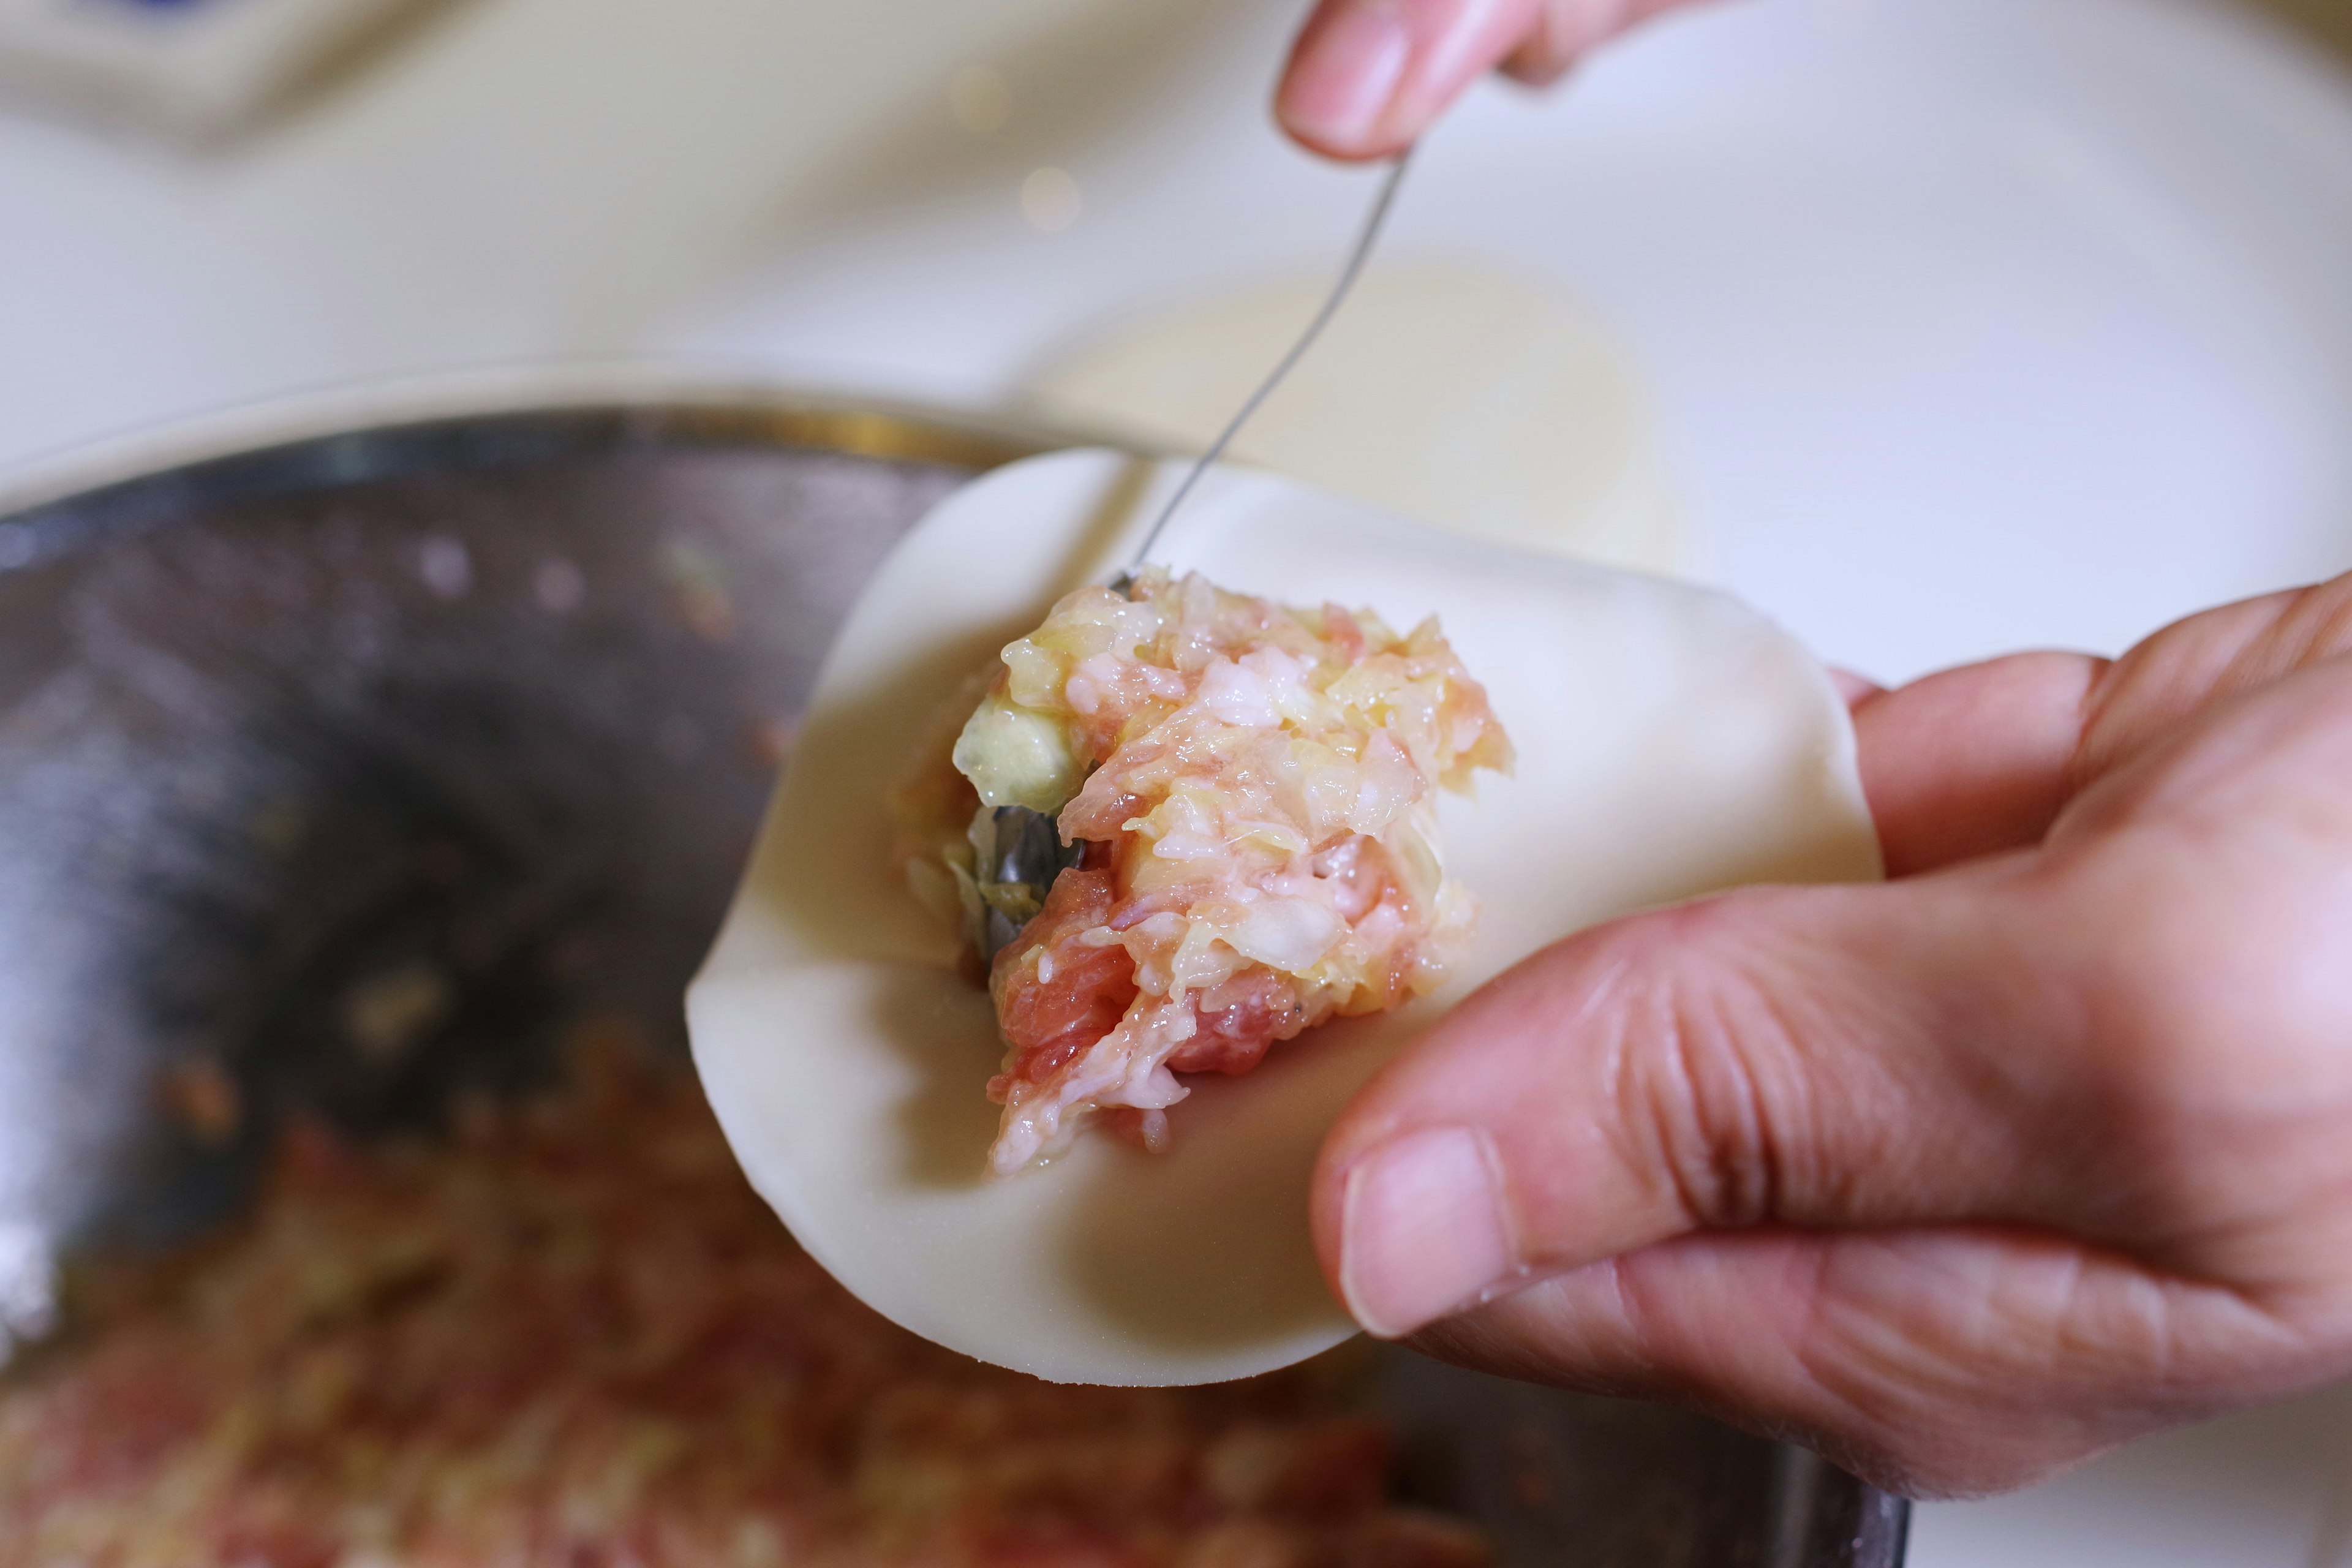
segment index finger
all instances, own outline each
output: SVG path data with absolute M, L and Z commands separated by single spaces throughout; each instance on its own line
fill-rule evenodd
M 1294 44 L 1276 100 L 1276 119 L 1292 137 L 1312 151 L 1347 162 L 1390 158 L 1410 147 L 1475 79 L 1498 65 L 1538 30 L 1544 0 L 1320 0 Z
M 2018 655 L 1932 675 L 1894 690 L 1866 691 L 1853 703 L 1862 776 L 1890 877 L 1913 875 L 2039 842 L 2069 799 L 2088 697 L 2108 661 L 2081 654 L 2042 652 Z

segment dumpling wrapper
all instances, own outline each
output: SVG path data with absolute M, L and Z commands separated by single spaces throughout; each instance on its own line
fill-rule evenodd
M 1742 884 L 1874 879 L 1882 872 L 1843 705 L 1820 664 L 1777 627 L 1727 596 L 1462 538 L 1264 474 L 1225 468 L 1208 474 L 1154 552 L 1156 562 L 1284 603 L 1369 605 L 1402 630 L 1434 613 L 1517 745 L 1517 773 L 1441 805 L 1448 862 L 1483 907 L 1475 950 L 1447 990 L 1387 1016 L 1334 1023 L 1281 1046 L 1244 1078 L 1198 1077 L 1171 1114 L 1173 1151 L 1154 1156 L 1094 1131 L 1054 1163 L 1003 1180 L 982 1174 L 1000 1110 L 982 1092 L 1003 1053 L 988 995 L 955 973 L 956 938 L 914 901 L 891 866 L 886 796 L 938 708 L 1004 644 L 1035 627 L 1059 595 L 1119 571 L 1182 468 L 1084 449 L 999 468 L 950 497 L 904 540 L 866 589 L 823 670 L 796 749 L 726 925 L 687 1000 L 695 1057 L 712 1107 L 753 1184 L 814 1256 L 866 1303 L 911 1331 L 971 1356 L 1059 1382 L 1129 1385 L 1199 1384 L 1265 1373 L 1320 1352 L 1355 1331 L 1319 1275 L 1308 1236 L 1307 1184 L 1322 1135 L 1353 1091 L 1465 991 L 1563 935 L 1622 914 Z
M 1682 573 L 1690 553 L 1655 403 L 1633 353 L 1600 316 L 1570 296 L 1505 268 L 1461 262 L 1373 265 L 1357 283 L 1342 310 L 1235 437 L 1231 458 L 1471 536 L 1664 575 Z M 1031 378 L 1024 402 L 1048 422 L 1178 451 L 1204 449 L 1265 377 L 1269 345 L 1294 342 L 1326 301 L 1331 282 L 1318 274 L 1223 294 L 1115 327 L 1050 363 Z

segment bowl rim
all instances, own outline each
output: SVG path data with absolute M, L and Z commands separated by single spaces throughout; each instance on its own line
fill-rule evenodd
M 207 464 L 339 437 L 499 417 L 606 413 L 658 416 L 669 432 L 694 438 L 817 447 L 855 456 L 952 464 L 978 471 L 1057 447 L 1099 444 L 1142 451 L 1134 442 L 1016 414 L 826 386 L 763 369 L 668 360 L 618 359 L 464 367 L 311 388 L 131 427 L 0 466 L 0 522 L 113 487 Z

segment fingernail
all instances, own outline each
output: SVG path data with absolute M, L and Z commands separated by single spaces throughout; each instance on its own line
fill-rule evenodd
M 1482 1136 L 1463 1129 L 1436 1129 L 1410 1134 L 1379 1147 L 1349 1172 L 1343 1199 L 1340 1277 L 1346 1306 L 1357 1321 L 1376 1337 L 1398 1338 L 1478 1300 L 1493 1287 L 1517 1273 L 1493 1159 Z
M 1412 34 L 1390 0 L 1354 0 L 1315 31 L 1291 68 L 1282 107 L 1293 128 L 1317 141 L 1344 148 L 1362 143 L 1372 135 L 1402 79 L 1411 52 Z

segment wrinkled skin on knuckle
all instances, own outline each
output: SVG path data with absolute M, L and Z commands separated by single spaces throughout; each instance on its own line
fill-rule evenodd
M 1874 1223 L 1925 1212 L 1963 1214 L 1987 1167 L 2015 1167 L 2029 1138 L 2015 1131 L 2016 1108 L 2043 1092 L 1976 1062 L 1968 1044 L 1984 1026 L 1954 999 L 1962 992 L 1945 974 L 1898 975 L 1906 945 L 1940 937 L 1952 923 L 1919 900 L 1887 889 L 1759 888 L 1645 917 L 1621 931 L 1604 1094 L 1624 1166 L 1654 1173 L 1689 1228 L 1729 1229 L 1768 1222 L 1839 1226 Z
M 1626 1168 L 1652 1173 L 1668 1188 L 1661 1193 L 1695 1227 L 1740 1227 L 1759 1223 L 1775 1214 L 1783 1184 L 1784 1129 L 1804 1117 L 1808 1095 L 1799 1047 L 1759 975 L 1739 961 L 1748 948 L 1748 910 L 1735 900 L 1719 900 L 1648 916 L 1627 926 L 1615 939 L 1616 1003 L 1601 1022 L 1604 1098 Z

